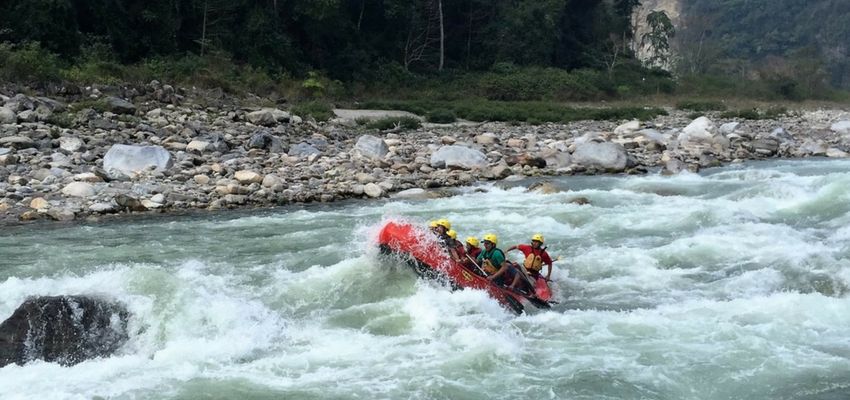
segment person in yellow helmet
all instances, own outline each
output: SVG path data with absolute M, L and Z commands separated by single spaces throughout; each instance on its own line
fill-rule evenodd
M 488 275 L 488 280 L 500 285 L 505 285 L 509 282 L 513 281 L 516 272 L 510 263 L 506 262 L 505 255 L 503 251 L 497 247 L 498 239 L 495 234 L 490 233 L 483 236 L 484 250 L 478 255 L 477 259 L 478 263 Z
M 530 245 L 522 244 L 510 247 L 506 251 L 520 250 L 524 255 L 523 265 L 530 275 L 533 278 L 541 275 L 542 268 L 544 264 L 548 267 L 545 279 L 550 280 L 553 264 L 553 262 L 545 247 L 543 247 L 545 241 L 543 235 L 538 233 L 532 236 Z M 515 287 L 519 284 L 521 276 L 516 276 L 510 287 Z
M 449 239 L 447 246 L 453 259 L 457 262 L 461 262 L 461 263 L 465 261 L 465 254 L 464 248 L 462 243 L 457 240 L 457 232 L 454 230 L 450 230 L 446 233 Z

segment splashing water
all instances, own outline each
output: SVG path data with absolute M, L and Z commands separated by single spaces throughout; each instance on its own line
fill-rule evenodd
M 0 320 L 9 316 L 29 295 L 98 294 L 124 302 L 131 312 L 129 341 L 114 357 L 90 360 L 69 368 L 42 362 L 0 368 L 2 399 L 357 399 L 512 399 L 516 398 L 589 399 L 842 399 L 850 396 L 850 162 L 817 160 L 754 163 L 671 177 L 576 177 L 557 179 L 554 184 L 572 190 L 548 195 L 496 188 L 439 200 L 350 204 L 160 220 L 127 221 L 94 225 L 9 227 L 0 232 Z M 550 311 L 515 317 L 482 291 L 452 291 L 418 279 L 405 265 L 379 259 L 373 238 L 384 221 L 397 218 L 422 223 L 438 217 L 449 217 L 461 237 L 497 232 L 503 248 L 527 241 L 532 233 L 543 233 L 551 254 L 561 256 L 553 274 L 557 305 Z M 589 207 L 568 202 L 578 195 L 591 200 Z

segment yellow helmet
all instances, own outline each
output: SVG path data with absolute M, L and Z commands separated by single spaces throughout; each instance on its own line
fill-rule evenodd
M 438 222 L 435 220 L 433 220 L 429 222 L 429 227 L 432 228 L 436 228 L 438 226 Z
M 494 244 L 495 246 L 498 242 L 498 239 L 496 235 L 491 233 L 489 234 L 485 234 L 483 237 L 483 241 L 488 241 Z
M 467 237 L 465 242 L 474 247 L 479 247 L 479 240 L 475 237 Z
M 454 230 L 449 230 L 447 233 L 447 234 L 450 238 L 455 239 L 457 238 L 457 232 Z
M 531 241 L 539 241 L 541 244 L 544 243 L 544 237 L 541 235 L 543 234 L 534 234 L 531 239 Z
M 438 226 L 442 226 L 447 230 L 451 230 L 451 225 L 450 221 L 444 218 L 442 219 L 437 220 L 437 224 Z

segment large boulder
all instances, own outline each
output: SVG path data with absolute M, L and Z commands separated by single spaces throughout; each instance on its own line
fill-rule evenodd
M 17 120 L 17 116 L 14 111 L 8 108 L 4 107 L 0 107 L 0 125 L 5 124 L 14 124 Z
M 161 146 L 136 146 L 116 144 L 111 147 L 104 157 L 103 162 L 104 169 L 112 175 L 119 174 L 130 176 L 146 170 L 150 168 L 160 171 L 170 168 L 173 164 L 173 160 L 170 153 Z
M 291 146 L 288 152 L 288 156 L 301 157 L 308 157 L 315 154 L 319 154 L 322 152 L 314 146 L 307 143 L 303 142 Z
M 699 153 L 705 149 L 712 149 L 716 151 L 722 151 L 728 149 L 731 145 L 729 139 L 722 135 L 717 133 L 717 129 L 713 122 L 705 117 L 699 117 L 681 131 L 678 137 L 679 145 L 685 150 L 695 153 Z
M 850 134 L 850 120 L 843 120 L 845 121 L 840 121 L 835 123 L 831 125 L 831 130 L 835 132 L 836 133 L 844 135 Z
M 72 182 L 63 188 L 61 192 L 66 196 L 71 197 L 87 198 L 93 196 L 97 193 L 94 188 L 91 184 L 84 182 Z
M 17 149 L 33 148 L 36 147 L 36 144 L 31 138 L 23 136 L 11 136 L 7 137 L 0 138 L 0 147 L 9 147 Z
M 255 125 L 268 126 L 278 125 L 281 122 L 288 122 L 291 117 L 290 113 L 280 110 L 272 108 L 263 108 L 263 109 L 246 114 L 246 119 L 251 123 Z
M 624 171 L 627 165 L 628 156 L 624 147 L 620 144 L 609 142 L 597 143 L 599 142 L 588 142 L 577 145 L 572 157 L 573 163 L 583 166 L 600 168 L 611 171 Z
M 473 169 L 482 169 L 488 167 L 488 162 L 486 156 L 480 151 L 467 147 L 455 145 L 443 146 L 432 154 L 430 161 L 431 166 L 435 168 L 444 168 Z
M 128 339 L 127 325 L 130 314 L 123 304 L 85 296 L 32 297 L 18 307 L 11 316 L 0 325 L 0 367 L 13 363 L 22 364 L 36 360 L 42 360 L 68 366 L 93 358 L 110 356 L 118 350 Z
M 130 102 L 120 98 L 110 96 L 105 99 L 105 108 L 109 111 L 116 114 L 134 114 L 136 111 L 136 107 Z
M 383 139 L 370 135 L 364 135 L 357 139 L 355 146 L 355 151 L 363 157 L 374 159 L 382 159 L 389 151 L 387 144 Z
M 266 149 L 271 152 L 276 153 L 280 153 L 284 152 L 284 147 L 282 141 L 277 137 L 265 131 L 261 131 L 252 135 L 247 145 L 247 149 Z

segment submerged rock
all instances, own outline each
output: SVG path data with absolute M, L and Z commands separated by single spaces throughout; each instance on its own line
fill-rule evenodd
M 0 367 L 13 363 L 22 364 L 36 360 L 42 360 L 68 366 L 93 358 L 110 356 L 128 340 L 127 324 L 130 315 L 124 304 L 85 296 L 56 296 L 31 298 L 26 301 L 6 320 L 0 326 Z

